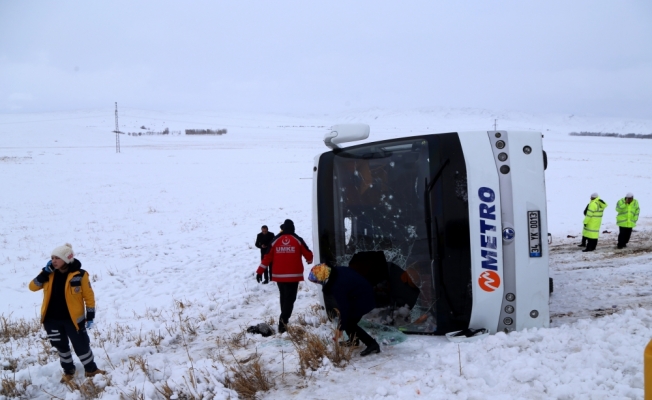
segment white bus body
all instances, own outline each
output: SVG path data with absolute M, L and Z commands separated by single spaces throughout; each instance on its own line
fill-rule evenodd
M 377 306 L 393 310 L 404 310 L 401 318 L 391 317 L 391 323 L 408 333 L 441 334 L 468 328 L 507 332 L 533 327 L 547 327 L 549 323 L 549 290 L 547 221 L 542 134 L 534 132 L 493 131 L 433 134 L 392 139 L 340 148 L 338 144 L 364 138 L 369 135 L 369 126 L 359 124 L 355 126 L 335 126 L 324 140 L 332 150 L 315 157 L 313 195 L 313 240 L 316 263 L 352 267 L 371 282 L 377 294 Z M 337 130 L 347 133 L 338 137 Z M 362 133 L 356 139 L 356 128 Z

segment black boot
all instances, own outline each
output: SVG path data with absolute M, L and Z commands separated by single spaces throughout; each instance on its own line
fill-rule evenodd
M 376 341 L 374 344 L 370 345 L 364 350 L 359 354 L 363 357 L 373 353 L 380 353 L 380 347 L 378 343 Z
M 282 321 L 280 321 L 278 325 L 278 333 L 281 334 L 286 332 L 286 323 L 285 323 Z

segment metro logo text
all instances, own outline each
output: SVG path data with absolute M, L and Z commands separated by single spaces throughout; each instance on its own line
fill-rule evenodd
M 495 223 L 496 217 L 495 213 L 496 207 L 488 204 L 495 202 L 495 192 L 491 189 L 486 187 L 482 187 L 477 191 L 481 202 L 479 206 L 480 218 L 480 236 L 482 263 L 482 268 L 497 271 L 497 232 Z
M 478 191 L 478 196 L 481 202 L 479 205 L 479 212 L 480 218 L 479 222 L 480 234 L 480 252 L 482 267 L 486 271 L 482 272 L 479 278 L 479 285 L 484 291 L 492 292 L 500 286 L 500 277 L 498 273 L 494 272 L 498 270 L 498 256 L 497 249 L 499 244 L 498 239 L 498 233 L 496 227 L 496 207 L 494 203 L 496 198 L 495 193 L 491 188 L 485 187 L 481 187 Z

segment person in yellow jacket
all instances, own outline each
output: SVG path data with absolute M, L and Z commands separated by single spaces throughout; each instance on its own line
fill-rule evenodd
M 95 304 L 94 293 L 90 283 L 89 274 L 81 268 L 81 262 L 75 258 L 71 245 L 67 243 L 52 250 L 51 259 L 36 278 L 29 283 L 30 290 L 35 291 L 43 290 L 43 302 L 41 310 L 41 321 L 52 346 L 58 350 L 61 365 L 64 371 L 61 383 L 70 382 L 74 377 L 76 369 L 71 355 L 70 342 L 84 367 L 86 378 L 106 373 L 95 365 L 93 353 L 90 348 L 90 340 L 86 330 L 92 327 L 95 314 Z
M 604 201 L 600 199 L 598 193 L 593 193 L 591 196 L 591 200 L 587 206 L 584 220 L 583 236 L 583 242 L 585 237 L 587 244 L 583 252 L 595 251 L 597 245 L 603 213 L 607 206 L 607 205 Z
M 629 241 L 633 229 L 636 225 L 640 211 L 638 201 L 634 199 L 634 195 L 630 192 L 624 198 L 619 200 L 616 207 L 617 215 L 617 224 L 619 227 L 619 231 L 617 248 L 621 249 L 625 247 Z

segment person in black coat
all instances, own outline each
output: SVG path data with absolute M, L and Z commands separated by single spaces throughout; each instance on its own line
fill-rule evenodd
M 312 268 L 308 279 L 312 282 L 321 284 L 324 297 L 334 304 L 326 308 L 334 308 L 339 314 L 339 324 L 334 341 L 338 341 L 343 331 L 347 333 L 349 340 L 345 345 L 356 345 L 360 340 L 368 347 L 359 354 L 363 356 L 380 352 L 380 346 L 371 336 L 358 325 L 362 317 L 375 308 L 373 288 L 370 283 L 353 269 L 345 267 L 329 267 L 325 264 L 321 264 Z
M 263 225 L 261 228 L 261 233 L 258 234 L 256 239 L 255 246 L 260 249 L 261 255 L 261 261 L 266 254 L 270 251 L 271 245 L 275 236 L 274 233 L 269 231 L 267 226 Z M 267 270 L 265 270 L 264 275 L 264 279 L 263 284 L 268 284 L 270 279 L 272 266 L 271 263 Z

